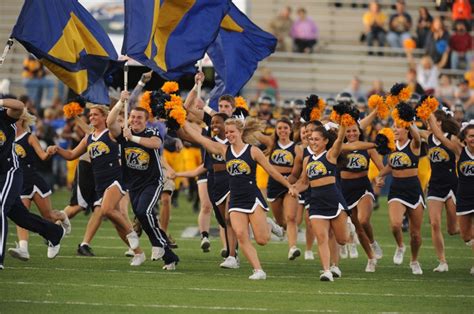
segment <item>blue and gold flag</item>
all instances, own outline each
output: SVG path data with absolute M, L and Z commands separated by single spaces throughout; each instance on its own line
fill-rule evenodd
M 230 9 L 230 0 L 125 0 L 125 35 L 122 50 L 122 54 L 126 55 L 148 67 L 167 79 L 177 79 L 184 74 L 197 72 L 194 66 L 198 60 L 202 59 L 207 49 L 215 39 L 219 31 L 219 27 L 223 18 Z
M 27 50 L 33 54 L 53 73 L 70 88 L 90 102 L 105 104 L 109 104 L 108 90 L 104 80 L 122 64 L 117 61 L 118 56 L 108 36 L 98 23 L 85 8 L 81 6 L 77 0 L 26 0 L 12 33 L 12 37 L 19 41 Z
M 217 101 L 220 96 L 224 94 L 236 95 L 252 76 L 256 69 L 259 62 L 274 52 L 277 44 L 277 39 L 272 35 L 264 31 L 257 26 L 243 13 L 233 4 L 231 4 L 231 9 L 222 21 L 219 33 L 215 41 L 209 48 L 207 52 L 213 63 L 216 74 L 216 87 L 211 91 L 210 98 L 210 106 L 215 109 L 217 108 Z

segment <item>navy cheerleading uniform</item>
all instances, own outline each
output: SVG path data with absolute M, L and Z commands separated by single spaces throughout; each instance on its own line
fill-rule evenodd
M 232 146 L 228 146 L 226 153 L 226 169 L 229 175 L 230 198 L 229 207 L 229 212 L 235 211 L 249 214 L 254 212 L 257 206 L 259 205 L 266 211 L 268 211 L 268 207 L 261 193 L 256 184 L 256 170 L 257 164 L 251 155 L 251 145 L 246 144 L 240 153 L 235 153 Z
M 100 206 L 105 192 L 111 186 L 117 186 L 122 194 L 126 194 L 122 183 L 122 170 L 120 164 L 119 144 L 111 139 L 108 129 L 104 129 L 98 136 L 94 136 L 94 133 L 90 134 L 87 139 L 87 151 L 91 159 L 92 172 L 93 174 L 95 183 L 96 199 L 94 206 Z
M 458 216 L 465 215 L 469 215 L 474 213 L 474 154 L 470 153 L 467 147 L 464 147 L 458 161 L 457 166 L 458 174 L 459 178 L 459 182 L 456 195 L 457 199 L 456 213 Z
M 209 175 L 213 177 L 211 181 L 212 185 L 208 185 L 211 189 L 210 191 L 211 199 L 217 206 L 223 203 L 230 194 L 229 183 L 229 175 L 226 170 L 226 163 L 224 157 L 218 154 L 213 154 L 207 153 L 205 159 L 206 163 L 210 170 Z M 216 136 L 211 139 L 222 144 L 229 144 L 227 139 L 222 140 Z
M 28 142 L 31 133 L 25 132 L 16 138 L 15 143 L 15 151 L 19 159 L 20 167 L 23 172 L 23 185 L 21 195 L 21 199 L 32 199 L 35 193 L 39 194 L 41 198 L 45 198 L 52 194 L 51 188 L 37 171 L 36 164 L 38 157 L 33 147 Z
M 269 159 L 270 164 L 274 166 L 284 167 L 288 170 L 285 172 L 281 173 L 284 177 L 288 177 L 291 173 L 292 168 L 294 164 L 295 154 L 295 143 L 291 141 L 290 143 L 285 146 L 278 142 L 276 143 L 276 147 L 271 153 Z M 280 183 L 271 177 L 270 177 L 268 181 L 267 192 L 267 201 L 272 202 L 279 198 L 282 198 L 288 191 L 288 189 Z
M 298 203 L 304 205 L 305 209 L 309 209 L 311 195 L 309 187 L 308 189 L 300 193 L 299 196 Z M 311 156 L 315 154 L 314 153 L 308 145 L 303 151 L 303 161 L 307 156 Z
M 456 173 L 456 157 L 454 153 L 444 145 L 432 134 L 428 138 L 428 155 L 431 167 L 431 175 L 429 183 L 427 200 L 430 199 L 445 202 L 451 197 L 456 204 L 456 198 L 455 194 L 457 189 L 458 181 Z M 452 136 L 446 133 L 445 135 L 448 139 Z
M 336 183 L 331 183 L 326 185 L 309 188 L 310 197 L 309 208 L 309 219 L 332 219 L 338 217 L 342 210 L 348 211 L 344 198 Z M 326 177 L 335 177 L 337 172 L 337 165 L 330 163 L 327 159 L 327 151 L 325 151 L 318 155 L 319 156 L 313 155 L 309 156 L 308 162 L 305 170 L 310 182 Z
M 373 189 L 367 174 L 363 176 L 358 178 L 345 179 L 341 178 L 340 181 L 341 190 L 349 209 L 356 207 L 363 196 L 369 195 L 374 201 L 375 199 Z M 365 172 L 367 173 L 370 160 L 370 156 L 367 150 L 357 150 L 349 153 L 345 158 L 344 165 L 340 172 L 360 173 Z
M 388 196 L 388 202 L 397 201 L 410 208 L 415 209 L 421 204 L 425 207 L 421 185 L 417 176 L 403 178 L 393 177 Z M 398 140 L 396 144 L 396 151 L 389 155 L 388 162 L 392 169 L 396 170 L 411 169 L 417 169 L 418 167 L 419 156 L 416 156 L 412 151 L 410 147 L 411 140 L 408 140 L 403 147 L 399 147 Z

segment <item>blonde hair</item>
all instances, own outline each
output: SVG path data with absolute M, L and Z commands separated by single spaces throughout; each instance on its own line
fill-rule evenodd
M 100 111 L 105 116 L 107 116 L 109 112 L 109 107 L 105 105 L 100 105 L 89 103 L 88 102 L 87 107 L 89 110 L 96 109 Z
M 242 138 L 243 142 L 253 145 L 261 145 L 257 138 L 258 135 L 262 133 L 265 129 L 265 123 L 258 119 L 251 117 L 247 117 L 244 121 L 240 119 L 234 118 L 227 119 L 224 126 L 233 125 L 242 133 Z
M 24 108 L 19 120 L 20 120 L 21 126 L 29 132 L 31 132 L 31 126 L 35 125 L 37 119 L 36 116 L 33 115 L 28 112 L 27 108 Z

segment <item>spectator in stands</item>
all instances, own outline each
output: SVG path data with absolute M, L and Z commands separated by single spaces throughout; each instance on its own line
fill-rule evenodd
M 354 99 L 364 98 L 364 100 L 366 96 L 366 92 L 362 90 L 361 85 L 361 81 L 358 76 L 354 76 L 351 81 L 349 86 L 342 92 L 345 92 L 350 93 Z
M 379 3 L 376 1 L 371 1 L 369 5 L 369 11 L 366 12 L 363 17 L 364 31 L 368 46 L 372 48 L 374 41 L 377 41 L 380 47 L 384 47 L 386 34 L 385 25 L 387 17 L 383 12 L 381 12 Z M 369 50 L 369 54 L 373 54 L 373 52 Z
M 383 86 L 383 82 L 381 80 L 377 79 L 372 82 L 372 89 L 367 93 L 366 97 L 367 99 L 371 96 L 375 94 L 382 96 L 385 95 L 385 91 Z
M 409 68 L 406 74 L 406 83 L 410 89 L 411 90 L 415 93 L 421 95 L 425 94 L 424 93 L 424 90 L 421 85 L 417 82 L 417 71 L 414 69 L 416 68 Z
M 465 79 L 468 83 L 468 87 L 472 90 L 474 90 L 474 59 L 473 57 L 470 61 L 470 67 L 469 71 L 464 74 L 464 77 Z
M 441 17 L 435 17 L 432 24 L 430 31 L 427 36 L 426 41 L 425 47 L 425 51 L 432 59 L 434 63 L 439 63 L 444 55 L 449 55 L 449 33 L 448 33 Z M 440 68 L 444 67 L 444 63 Z
M 417 47 L 420 48 L 425 48 L 426 39 L 429 32 L 430 32 L 431 26 L 433 19 L 428 10 L 426 7 L 420 7 L 418 11 L 419 13 L 419 17 L 416 31 L 417 35 Z
M 462 104 L 460 103 L 456 103 L 454 107 L 454 118 L 459 124 L 460 126 L 463 122 L 467 121 L 465 119 L 465 112 Z
M 438 87 L 435 90 L 435 97 L 442 102 L 446 104 L 452 109 L 454 108 L 455 96 L 455 92 L 456 88 L 455 87 L 452 83 L 451 79 L 448 75 L 444 74 L 441 74 Z
M 389 22 L 389 31 L 387 35 L 387 40 L 390 46 L 394 48 L 402 48 L 404 41 L 411 38 L 410 31 L 412 24 L 412 19 L 410 15 L 405 11 L 405 0 L 397 0 L 396 5 L 396 13 L 391 16 Z
M 473 58 L 472 46 L 473 42 L 472 37 L 467 31 L 466 24 L 462 21 L 455 21 L 455 30 L 454 34 L 450 37 L 449 45 L 451 49 L 451 69 L 462 69 L 466 70 L 469 62 Z
M 465 113 L 465 119 L 470 120 L 470 119 L 474 119 L 474 90 L 469 88 L 468 81 L 466 80 L 462 80 L 458 83 L 458 87 L 455 92 L 455 103 L 458 104 L 462 105 L 463 109 Z
M 452 20 L 455 21 L 464 21 L 469 28 L 470 30 L 471 26 L 472 18 L 472 10 L 471 5 L 469 0 L 455 0 L 453 5 L 452 8 Z
M 313 48 L 317 43 L 319 35 L 318 28 L 316 24 L 311 18 L 307 17 L 307 12 L 305 8 L 299 8 L 297 11 L 298 16 L 298 20 L 293 23 L 290 34 L 294 41 L 294 51 L 302 53 L 313 53 Z
M 275 99 L 276 99 L 277 103 L 279 102 L 279 98 L 278 83 L 276 79 L 273 75 L 270 69 L 262 66 L 261 71 L 261 76 L 258 81 L 257 88 L 257 92 L 256 99 L 257 99 L 261 96 L 265 96 L 263 95 L 269 96 Z
M 282 8 L 277 16 L 271 20 L 269 25 L 270 31 L 276 37 L 278 41 L 276 49 L 278 51 L 284 51 L 288 52 L 292 51 L 292 41 L 290 36 L 290 32 L 293 24 L 293 20 L 291 18 L 291 12 L 292 10 L 290 6 L 285 6 L 287 7 Z
M 30 54 L 23 62 L 23 84 L 27 91 L 28 96 L 31 98 L 38 112 L 42 111 L 42 108 L 50 105 L 53 97 L 54 89 L 54 81 L 46 77 L 46 72 L 42 63 Z M 42 104 L 43 91 L 45 91 L 46 103 Z

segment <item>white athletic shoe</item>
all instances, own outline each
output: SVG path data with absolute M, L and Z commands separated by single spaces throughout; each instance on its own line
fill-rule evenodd
M 342 277 L 342 273 L 339 267 L 335 265 L 334 265 L 330 267 L 330 271 L 335 278 L 339 278 Z
M 377 241 L 375 241 L 370 245 L 375 255 L 376 260 L 377 259 L 381 259 L 383 256 L 383 251 L 381 247 L 380 246 Z
M 267 217 L 267 222 L 271 227 L 271 232 L 278 237 L 282 239 L 284 235 L 284 229 L 280 226 L 272 219 L 269 217 Z
M 376 268 L 377 260 L 376 258 L 372 259 L 369 259 L 367 265 L 365 269 L 365 272 L 371 272 L 369 273 L 375 272 Z
M 165 252 L 164 248 L 160 247 L 152 247 L 151 260 L 154 261 L 160 260 L 164 256 Z
M 331 271 L 323 271 L 321 275 L 320 276 L 320 281 L 328 281 L 332 282 L 334 281 L 333 274 Z
M 404 245 L 401 247 L 397 247 L 395 253 L 393 257 L 393 263 L 397 265 L 401 265 L 403 263 L 404 255 L 406 248 Z
M 9 248 L 8 251 L 10 255 L 14 258 L 18 259 L 22 261 L 28 261 L 30 257 L 29 253 L 27 249 L 21 248 L 16 242 L 16 248 Z
M 314 255 L 313 251 L 307 250 L 306 250 L 304 255 L 304 259 L 307 260 L 314 260 Z
M 146 258 L 145 253 L 141 253 L 139 254 L 135 254 L 131 261 L 130 265 L 133 266 L 139 266 L 145 262 Z
M 72 227 L 69 219 L 67 215 L 64 211 L 60 211 L 64 214 L 65 218 L 62 222 L 61 220 L 60 223 L 65 230 L 66 232 L 66 234 L 70 234 L 72 229 Z
M 348 249 L 349 257 L 352 259 L 358 258 L 359 254 L 358 255 L 357 244 L 355 243 L 350 243 L 347 245 Z
M 240 266 L 238 260 L 233 256 L 228 256 L 220 265 L 221 268 L 232 269 L 238 269 Z
M 340 245 L 339 248 L 339 254 L 341 259 L 347 259 L 348 257 L 348 252 L 347 245 Z
M 60 248 L 60 243 L 59 243 L 56 245 L 51 245 L 53 244 L 49 241 L 47 242 L 48 246 L 47 252 L 47 256 L 49 259 L 53 259 L 59 254 Z M 61 226 L 63 233 L 61 237 L 61 239 L 63 238 L 66 233 L 66 230 Z
M 300 249 L 295 246 L 293 246 L 289 249 L 288 258 L 290 260 L 294 260 L 301 255 L 301 253 Z
M 130 248 L 128 248 L 128 250 L 123 254 L 127 257 L 134 257 L 135 255 L 134 251 Z
M 422 275 L 423 273 L 421 266 L 418 261 L 412 261 L 414 262 L 410 262 L 410 267 L 414 275 Z
M 139 238 L 136 232 L 134 231 L 133 231 L 126 235 L 126 237 L 129 243 L 131 249 L 134 250 L 138 248 L 139 246 Z
M 210 251 L 210 247 L 211 245 L 209 240 L 208 237 L 203 237 L 201 241 L 201 245 L 200 246 L 203 251 L 204 252 L 208 252 Z
M 449 270 L 448 264 L 445 262 L 440 262 L 438 266 L 432 270 L 434 271 L 432 272 L 448 272 Z
M 174 262 L 170 262 L 172 263 L 166 264 L 164 265 L 162 269 L 165 270 L 169 271 L 173 271 L 176 270 L 176 263 Z
M 266 278 L 266 274 L 263 270 L 259 269 L 254 269 L 253 272 L 253 274 L 249 276 L 249 279 L 252 280 L 265 280 Z

